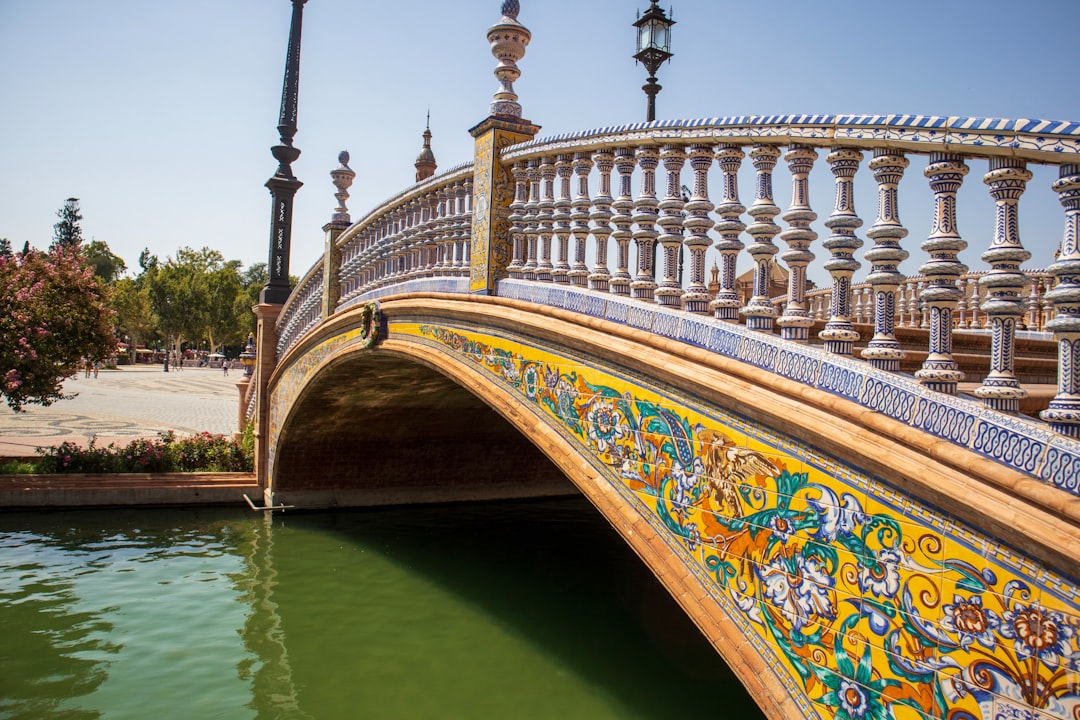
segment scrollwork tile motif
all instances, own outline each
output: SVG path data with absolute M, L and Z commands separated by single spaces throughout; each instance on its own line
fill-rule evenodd
M 790 693 L 804 717 L 881 718 L 922 716 L 969 720 L 1009 717 L 1075 718 L 1080 711 L 1080 603 L 1076 586 L 982 533 L 815 449 L 742 418 L 668 392 L 593 359 L 566 355 L 557 349 L 463 327 L 400 323 L 392 331 L 446 353 L 502 386 L 579 449 L 705 586 L 711 596 Z M 929 414 L 948 417 L 948 408 L 927 408 Z

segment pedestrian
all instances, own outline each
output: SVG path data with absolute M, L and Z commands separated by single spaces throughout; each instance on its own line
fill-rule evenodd
M 224 360 L 223 359 L 222 366 L 223 370 L 223 374 L 224 376 L 228 376 L 228 362 Z
M 93 364 L 93 377 L 97 380 L 101 365 L 100 361 L 95 361 Z
M 90 378 L 92 362 L 87 356 L 84 360 L 84 366 L 85 378 Z

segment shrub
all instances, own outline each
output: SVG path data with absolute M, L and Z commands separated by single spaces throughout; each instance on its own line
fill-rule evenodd
M 65 442 L 55 447 L 40 447 L 36 450 L 40 457 L 32 471 L 45 474 L 62 473 L 120 473 L 201 472 L 252 472 L 254 465 L 253 431 L 248 427 L 239 440 L 206 432 L 192 436 L 179 438 L 171 431 L 160 433 L 156 439 L 137 438 L 124 447 L 112 443 L 103 448 L 96 446 L 96 439 L 92 439 L 86 449 L 72 442 Z

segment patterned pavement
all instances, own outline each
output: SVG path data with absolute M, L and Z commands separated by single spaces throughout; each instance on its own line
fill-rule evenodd
M 180 436 L 206 431 L 217 434 L 236 432 L 239 396 L 236 384 L 242 377 L 242 370 L 232 370 L 226 378 L 221 370 L 188 368 L 164 373 L 160 364 L 100 371 L 98 378 L 85 378 L 81 375 L 65 384 L 65 392 L 77 394 L 74 398 L 61 400 L 48 407 L 28 406 L 23 413 L 15 413 L 5 405 L 0 405 L 0 457 L 33 455 L 35 447 L 56 445 L 69 440 L 85 445 L 95 436 L 99 446 L 111 442 L 124 443 L 139 437 L 155 437 L 158 432 L 171 429 Z

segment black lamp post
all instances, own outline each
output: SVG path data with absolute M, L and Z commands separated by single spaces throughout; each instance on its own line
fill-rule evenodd
M 287 299 L 291 290 L 288 277 L 293 203 L 293 197 L 302 184 L 292 173 L 291 163 L 299 157 L 301 151 L 293 146 L 293 138 L 296 132 L 300 50 L 303 6 L 307 0 L 292 0 L 292 12 L 278 129 L 281 143 L 271 149 L 273 156 L 279 163 L 277 170 L 266 184 L 272 196 L 271 234 L 267 283 L 260 296 L 260 303 L 283 304 Z
M 633 57 L 644 65 L 649 73 L 646 84 L 642 88 L 648 97 L 647 114 L 647 121 L 655 121 L 655 97 L 662 88 L 657 82 L 656 74 L 659 67 L 673 55 L 670 51 L 670 29 L 675 22 L 667 17 L 663 9 L 657 5 L 657 0 L 651 0 L 651 5 L 638 19 L 633 25 L 637 30 L 637 52 Z

